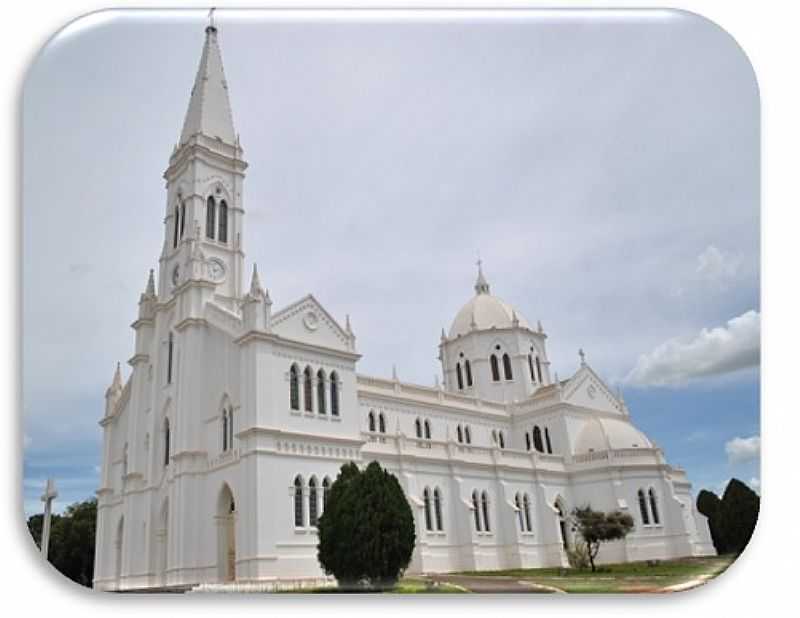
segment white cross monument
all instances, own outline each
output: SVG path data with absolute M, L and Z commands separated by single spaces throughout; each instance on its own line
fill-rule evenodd
M 53 500 L 58 496 L 53 479 L 48 479 L 46 484 L 45 493 L 41 496 L 41 500 L 45 503 L 41 542 L 41 551 L 45 559 L 47 558 L 51 523 L 51 513 Z

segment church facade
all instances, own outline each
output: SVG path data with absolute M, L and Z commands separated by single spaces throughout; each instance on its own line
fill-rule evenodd
M 582 356 L 575 374 L 564 380 L 551 373 L 545 331 L 494 295 L 480 265 L 473 293 L 438 343 L 443 378 L 431 387 L 357 373 L 359 355 L 349 318 L 342 325 L 311 295 L 276 310 L 255 269 L 245 272 L 243 183 L 247 166 L 234 127 L 216 28 L 209 25 L 182 132 L 167 166 L 163 250 L 140 298 L 130 376 L 124 381 L 119 365 L 106 395 L 96 543 L 94 588 L 112 590 L 211 583 L 316 579 L 324 576 L 316 557 L 317 519 L 324 510 L 330 485 L 344 463 L 377 461 L 398 477 L 414 514 L 417 538 L 410 573 L 566 565 L 566 550 L 574 540 L 567 516 L 576 505 L 631 513 L 636 527 L 627 539 L 605 546 L 599 558 L 614 562 L 714 554 L 706 519 L 696 511 L 686 472 L 669 464 L 658 446 L 634 426 L 623 398 L 611 392 Z

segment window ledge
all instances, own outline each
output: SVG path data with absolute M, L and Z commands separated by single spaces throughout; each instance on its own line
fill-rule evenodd
M 333 414 L 330 418 L 331 421 L 336 422 L 341 422 L 341 417 L 339 416 L 333 416 Z
M 291 410 L 290 408 L 290 414 L 294 416 L 301 416 L 301 412 L 296 410 Z
M 304 527 L 298 527 L 296 526 L 294 530 L 295 532 L 295 534 L 305 534 L 309 531 Z

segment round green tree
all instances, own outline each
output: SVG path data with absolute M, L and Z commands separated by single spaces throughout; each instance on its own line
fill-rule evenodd
M 343 466 L 329 493 L 323 513 L 318 522 L 319 541 L 318 558 L 325 572 L 335 576 L 341 587 L 364 587 L 385 588 L 393 586 L 410 562 L 415 543 L 413 514 L 397 478 L 373 461 L 362 471 L 352 462 Z

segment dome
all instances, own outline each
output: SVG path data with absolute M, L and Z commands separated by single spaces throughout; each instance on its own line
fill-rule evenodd
M 594 418 L 587 422 L 579 434 L 575 446 L 574 454 L 581 454 L 596 451 L 603 451 L 609 449 L 638 448 L 652 448 L 652 443 L 644 434 L 627 421 L 623 420 L 604 418 Z
M 460 309 L 450 327 L 449 338 L 453 338 L 470 333 L 473 329 L 484 330 L 495 328 L 510 328 L 515 326 L 530 328 L 529 324 L 523 316 L 506 302 L 490 294 L 490 289 L 479 264 L 478 278 L 475 287 L 476 295 Z

